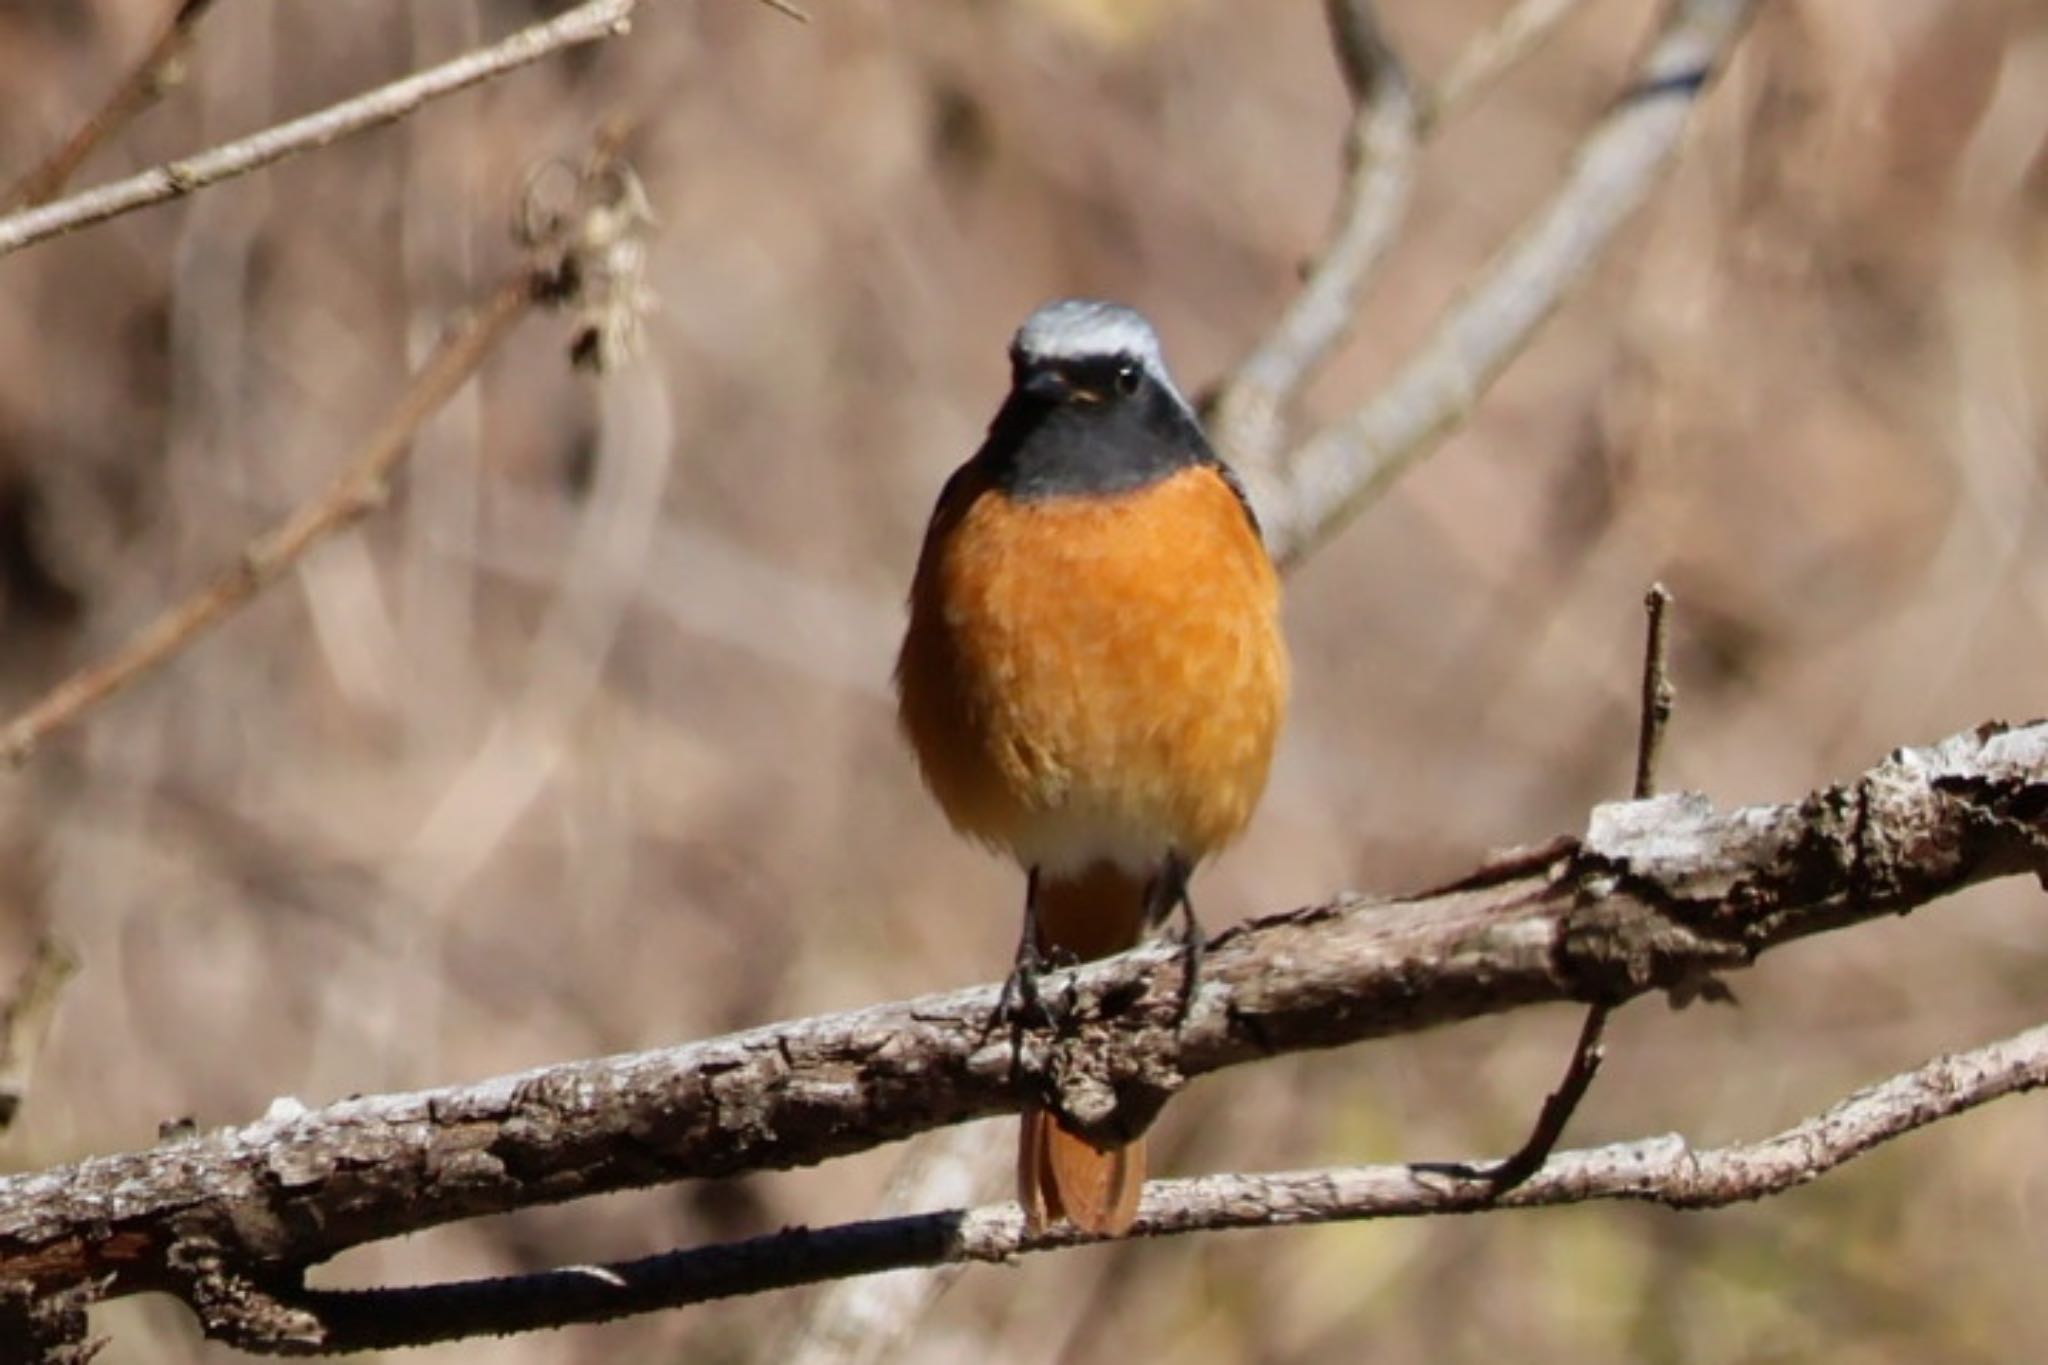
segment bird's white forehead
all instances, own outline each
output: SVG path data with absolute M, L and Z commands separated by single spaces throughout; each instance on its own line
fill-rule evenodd
M 1135 310 L 1116 304 L 1094 300 L 1070 299 L 1049 303 L 1034 311 L 1018 330 L 1011 346 L 1014 354 L 1036 360 L 1070 360 L 1123 355 L 1137 360 L 1163 379 L 1167 373 L 1159 340 L 1150 323 Z

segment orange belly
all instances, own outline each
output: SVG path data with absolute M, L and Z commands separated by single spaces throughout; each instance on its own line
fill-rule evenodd
M 901 719 L 932 790 L 954 826 L 1055 877 L 1104 861 L 1148 875 L 1169 848 L 1196 862 L 1240 833 L 1263 789 L 1287 694 L 1287 661 L 1277 619 L 1277 582 L 1271 563 L 1235 496 L 1212 468 L 1194 467 L 1146 488 L 1109 497 L 1012 501 L 996 488 L 966 489 L 935 523 L 913 590 L 911 622 L 898 666 Z

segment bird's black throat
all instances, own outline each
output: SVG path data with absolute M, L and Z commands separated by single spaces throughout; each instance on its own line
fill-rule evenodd
M 1050 400 L 1021 390 L 1013 392 L 995 418 L 979 458 L 984 461 L 995 486 L 1014 499 L 1028 501 L 1071 496 L 1110 495 L 1146 487 L 1194 465 L 1220 465 L 1199 426 L 1172 395 L 1147 378 L 1132 393 Z

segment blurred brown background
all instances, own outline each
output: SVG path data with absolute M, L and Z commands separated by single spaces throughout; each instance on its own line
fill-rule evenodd
M 23 1117 L 0 1151 L 11 1170 L 149 1144 L 160 1119 L 244 1122 L 271 1102 L 455 1081 L 997 977 L 1009 961 L 1021 879 L 947 833 L 895 736 L 886 678 L 924 514 L 1001 396 L 1008 331 L 1047 296 L 1106 293 L 1149 311 L 1187 388 L 1203 387 L 1271 321 L 1327 221 L 1346 106 L 1315 3 L 1010 0 L 947 6 L 816 0 L 808 27 L 741 0 L 643 5 L 632 37 L 518 75 L 268 173 L 0 261 L 0 701 L 10 710 L 111 645 L 327 479 L 455 310 L 512 262 L 505 226 L 522 176 L 622 107 L 646 119 L 632 150 L 661 221 L 649 279 L 661 298 L 644 364 L 598 386 L 567 373 L 559 323 L 530 324 L 424 437 L 395 504 L 165 672 L 0 783 L 0 972 L 53 925 L 82 955 Z M 1411 889 L 1496 847 L 1570 830 L 1628 783 L 1643 587 L 1660 576 L 1676 590 L 1679 709 L 1665 779 L 1729 802 L 1786 798 L 1984 718 L 2041 714 L 2048 571 L 2041 550 L 2048 10 L 2016 0 L 1784 0 L 1766 10 L 1695 126 L 1680 171 L 1461 432 L 1290 581 L 1299 696 L 1272 792 L 1251 836 L 1197 883 L 1211 925 L 1356 889 Z M 1760 1207 L 1697 1216 L 1624 1206 L 1180 1240 L 971 1270 L 900 1357 L 919 1361 L 2007 1361 L 2048 1356 L 2041 1107 L 2021 1100 L 1942 1126 Z M 1677 1131 L 1702 1144 L 1761 1135 L 1893 1070 L 2036 1021 L 2048 967 L 2036 889 L 2016 883 L 1777 954 L 1736 982 L 1741 1009 L 1628 1009 L 1572 1142 Z M 1551 1009 L 1204 1081 L 1169 1110 L 1157 1141 L 1166 1173 L 1496 1153 L 1515 1143 L 1564 1061 L 1577 1017 Z M 1578 131 L 1601 111 L 1654 17 L 1649 0 L 1590 0 L 1551 47 L 1442 134 L 1428 154 L 1409 233 L 1309 415 L 1328 418 L 1366 396 L 1557 177 Z M 327 5 L 218 0 L 180 89 L 87 171 L 88 182 L 222 140 L 459 51 L 553 8 L 523 0 Z M 809 1172 L 661 1191 L 453 1229 L 354 1254 L 328 1279 L 362 1284 L 501 1273 L 871 1213 L 896 1150 Z M 0 172 L 23 170 L 76 123 L 146 42 L 166 4 L 0 2 Z M 436 1362 L 769 1361 L 800 1294 L 440 1351 Z M 170 1304 L 128 1301 L 102 1313 L 117 1362 L 224 1360 Z M 1418 73 L 1439 73 L 1502 0 L 1385 6 Z

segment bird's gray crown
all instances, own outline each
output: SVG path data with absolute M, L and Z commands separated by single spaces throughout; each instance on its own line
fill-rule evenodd
M 1134 309 L 1101 300 L 1066 299 L 1044 304 L 1029 316 L 1016 333 L 1012 345 L 1012 355 L 1026 362 L 1127 357 L 1137 362 L 1167 391 L 1180 398 L 1167 369 L 1158 337 L 1150 323 Z

